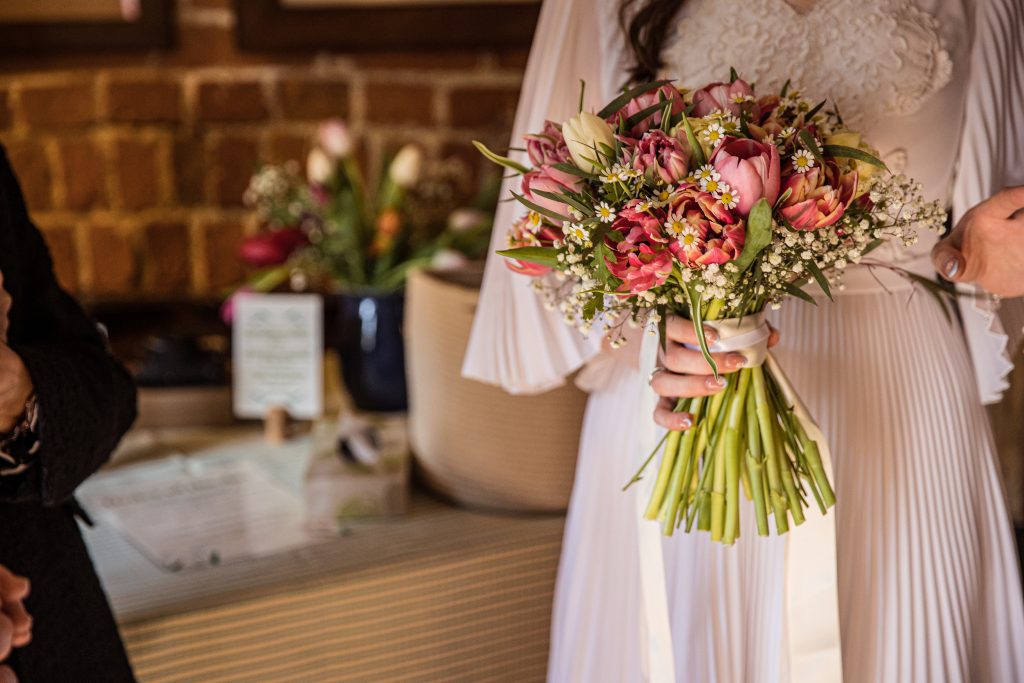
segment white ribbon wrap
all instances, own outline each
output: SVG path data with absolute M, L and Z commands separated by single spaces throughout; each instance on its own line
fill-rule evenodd
M 842 683 L 842 667 L 839 622 L 834 511 L 822 516 L 813 508 L 803 524 L 785 534 L 786 544 L 784 599 L 784 635 L 782 642 L 788 653 L 788 671 L 783 667 L 781 683 Z M 675 666 L 670 622 L 667 607 L 667 592 L 660 525 L 644 518 L 645 504 L 654 480 L 648 476 L 636 490 L 640 566 L 645 628 L 645 679 L 652 683 L 676 683 Z M 718 332 L 719 340 L 708 348 L 713 352 L 742 352 L 750 367 L 766 364 L 807 434 L 817 443 L 825 471 L 832 478 L 831 455 L 825 438 L 767 347 L 770 331 L 763 313 L 740 318 L 704 322 Z M 657 335 L 645 334 L 641 351 L 641 370 L 644 377 L 656 367 L 660 343 Z M 652 391 L 646 391 L 640 419 L 650 421 L 657 398 Z M 640 430 L 644 440 L 642 452 L 649 453 L 661 438 L 657 430 Z

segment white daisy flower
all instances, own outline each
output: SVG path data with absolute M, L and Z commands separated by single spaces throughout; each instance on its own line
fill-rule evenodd
M 814 167 L 815 161 L 811 152 L 805 149 L 801 149 L 791 156 L 791 160 L 795 171 L 803 173 Z
M 606 184 L 610 184 L 615 183 L 619 181 L 619 177 L 618 172 L 614 167 L 610 169 L 605 169 L 600 173 L 599 177 L 602 183 Z
M 794 135 L 796 132 L 795 128 L 791 126 L 785 128 L 780 131 L 780 136 L 783 138 L 788 138 Z
M 649 198 L 641 199 L 636 206 L 636 210 L 642 212 L 646 212 L 650 210 L 654 206 L 654 202 Z
M 527 229 L 532 233 L 536 233 L 540 228 L 542 224 L 542 217 L 537 211 L 529 211 L 527 219 Z
M 697 182 L 701 183 L 706 180 L 720 180 L 720 174 L 715 168 L 715 167 L 709 164 L 705 164 L 697 169 L 693 174 L 697 181 Z
M 596 208 L 596 215 L 601 222 L 610 223 L 616 218 L 616 211 L 606 202 L 602 201 Z
M 738 193 L 726 184 L 722 183 L 717 194 L 715 195 L 722 204 L 728 209 L 732 209 L 736 207 L 740 198 Z
M 583 244 L 589 243 L 589 233 L 585 226 L 579 223 L 571 223 L 566 226 L 565 231 L 566 236 L 574 241 Z
M 675 213 L 671 213 L 664 224 L 665 231 L 671 236 L 676 238 L 680 237 L 687 228 L 688 224 L 683 217 Z
M 702 133 L 703 138 L 712 145 L 716 145 L 724 138 L 726 131 L 722 124 L 718 122 L 716 122 L 709 125 Z
M 671 198 L 674 191 L 674 188 L 670 186 L 666 186 L 666 187 L 659 189 L 657 196 L 659 204 L 667 203 Z
M 717 195 L 717 194 L 725 184 L 721 182 L 717 177 L 712 178 L 707 178 L 700 181 L 700 188 L 706 192 Z

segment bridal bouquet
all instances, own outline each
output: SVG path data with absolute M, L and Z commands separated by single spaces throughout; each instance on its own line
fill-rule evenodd
M 742 351 L 747 366 L 728 376 L 726 388 L 713 396 L 679 400 L 676 409 L 695 416 L 691 430 L 667 433 L 646 517 L 660 520 L 666 535 L 678 528 L 709 530 L 713 539 L 730 545 L 739 535 L 740 490 L 753 505 L 758 535 L 769 535 L 769 516 L 778 534 L 802 523 L 812 497 L 823 515 L 836 499 L 821 460 L 822 436 L 768 351 L 765 311 L 792 296 L 813 304 L 812 286 L 830 298 L 845 268 L 887 241 L 912 245 L 918 229 L 940 230 L 946 218 L 942 206 L 922 200 L 919 186 L 905 177 L 890 174 L 860 133 L 846 128 L 837 112 L 805 99 L 787 84 L 778 94 L 760 96 L 733 72 L 729 82 L 713 83 L 689 92 L 663 80 L 630 88 L 596 114 L 582 112 L 560 125 L 550 122 L 524 140 L 532 168 L 477 145 L 492 160 L 522 175 L 521 191 L 512 194 L 527 210 L 508 232 L 508 266 L 533 278 L 536 289 L 586 334 L 599 325 L 614 346 L 623 343 L 624 324 L 662 325 L 667 315 L 681 315 L 693 321 L 704 357 L 718 376 L 711 351 Z M 905 274 L 938 296 L 937 285 L 910 272 Z M 704 328 L 714 328 L 718 341 L 709 347 Z M 630 483 L 635 482 L 657 453 L 659 446 Z

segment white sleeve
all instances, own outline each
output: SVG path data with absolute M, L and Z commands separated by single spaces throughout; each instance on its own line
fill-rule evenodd
M 587 338 L 563 321 L 558 311 L 546 311 L 528 277 L 510 272 L 495 251 L 505 247 L 506 231 L 523 208 L 517 202 L 503 201 L 498 207 L 480 299 L 463 366 L 463 376 L 503 387 L 511 393 L 540 393 L 563 384 L 567 376 L 600 351 L 601 335 L 596 331 Z M 521 147 L 523 134 L 541 130 L 546 119 L 561 122 L 577 113 L 580 79 L 586 82 L 585 110 L 596 111 L 614 96 L 626 79 L 623 56 L 624 42 L 617 21 L 615 0 L 544 0 L 525 75 L 512 134 L 512 147 Z M 505 180 L 501 196 L 507 199 L 520 180 L 518 176 Z M 523 162 L 525 153 L 511 154 Z
M 1019 0 L 979 0 L 976 9 L 973 43 L 958 167 L 953 189 L 953 221 L 958 221 L 966 211 L 1006 186 L 1024 184 L 1024 3 Z M 1008 386 L 1007 377 L 1013 366 L 1007 355 L 1007 338 L 997 313 L 997 305 L 989 296 L 976 299 L 962 299 L 960 305 L 968 343 L 973 359 L 982 400 L 987 403 L 998 402 Z M 1004 305 L 1015 307 L 1022 303 L 1014 299 Z

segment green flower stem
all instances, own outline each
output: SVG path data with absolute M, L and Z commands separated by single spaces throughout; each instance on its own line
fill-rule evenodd
M 759 366 L 752 369 L 755 403 L 760 434 L 764 450 L 768 480 L 769 495 L 775 520 L 776 532 L 780 534 L 788 532 L 789 526 L 786 509 L 787 499 L 782 482 L 781 461 L 775 441 L 774 424 L 775 416 L 769 404 L 763 368 Z
M 646 519 L 651 520 L 656 518 L 661 507 L 665 492 L 669 483 L 669 479 L 675 464 L 678 449 L 683 433 L 679 431 L 669 431 L 654 487 L 647 507 L 644 514 Z
M 832 507 L 836 503 L 835 493 L 824 470 L 818 446 L 814 440 L 809 438 L 800 422 L 796 420 L 797 435 L 803 445 L 808 467 L 814 482 L 819 490 L 826 508 Z
M 682 439 L 676 459 L 676 464 L 673 470 L 668 495 L 665 500 L 666 513 L 663 519 L 663 533 L 667 536 L 673 535 L 680 508 L 680 498 L 691 467 L 692 459 L 692 450 L 695 439 L 694 429 L 686 431 Z
M 782 459 L 782 480 L 786 497 L 789 503 L 789 509 L 795 525 L 801 525 L 806 519 L 803 511 L 804 503 L 797 489 L 793 463 L 784 444 L 784 438 L 781 425 L 776 421 L 775 428 L 776 432 L 776 442 L 779 446 L 779 452 Z
M 676 519 L 675 526 L 678 527 L 684 516 L 684 512 L 689 508 L 694 489 L 696 485 L 696 468 L 697 458 L 694 452 L 694 448 L 697 438 L 698 427 L 694 426 L 685 434 L 681 448 L 681 455 L 684 459 L 685 467 L 680 481 L 678 490 L 673 489 L 675 506 L 673 515 Z M 701 416 L 706 400 L 704 396 L 692 399 L 690 410 L 694 420 L 694 425 L 699 425 Z
M 739 372 L 736 391 L 731 400 L 724 439 L 725 463 L 725 513 L 722 541 L 727 544 L 733 544 L 739 533 L 739 508 L 740 504 L 739 487 L 741 464 L 741 452 L 739 446 L 741 430 L 745 421 L 744 416 L 745 401 L 750 381 L 751 373 L 749 369 L 744 369 Z
M 761 448 L 761 439 L 759 431 L 754 391 L 748 391 L 746 399 L 746 408 L 745 415 L 747 422 L 747 450 L 745 460 L 746 470 L 749 474 L 751 484 L 757 531 L 760 536 L 769 536 L 766 501 L 766 485 Z
M 713 487 L 710 495 L 711 511 L 710 528 L 712 541 L 722 541 L 724 537 L 725 525 L 726 491 L 726 462 L 727 458 L 726 451 L 726 438 L 719 438 L 714 449 L 713 462 Z

